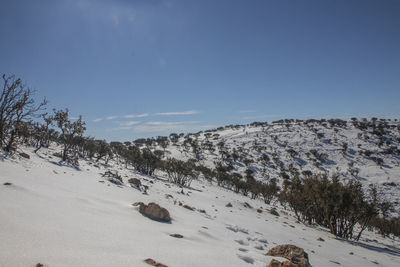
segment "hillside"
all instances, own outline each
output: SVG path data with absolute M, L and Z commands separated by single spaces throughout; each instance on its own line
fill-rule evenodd
M 150 266 L 143 262 L 149 257 L 170 267 L 189 266 L 267 266 L 273 257 L 265 255 L 267 251 L 277 245 L 290 243 L 303 248 L 308 255 L 312 266 L 377 266 L 400 266 L 399 239 L 384 238 L 368 230 L 359 243 L 337 239 L 322 228 L 297 222 L 292 213 L 277 204 L 276 209 L 280 216 L 271 215 L 269 211 L 274 207 L 266 204 L 260 199 L 254 200 L 218 186 L 202 179 L 193 181 L 190 188 L 182 188 L 164 179 L 161 172 L 153 177 L 142 175 L 115 160 L 111 160 L 107 163 L 81 159 L 77 168 L 61 162 L 52 155 L 60 150 L 56 147 L 41 150 L 36 155 L 31 148 L 22 147 L 22 151 L 30 155 L 30 159 L 3 154 L 0 163 L 0 266 L 34 266 L 38 263 L 49 266 Z M 155 202 L 168 209 L 172 219 L 171 223 L 163 223 L 151 220 L 138 212 L 131 204 L 138 201 Z M 263 133 L 262 127 L 247 127 L 243 129 L 227 129 L 218 132 L 230 147 L 239 142 L 254 142 L 253 138 Z M 108 171 L 118 171 L 122 178 L 123 183 L 119 185 L 102 176 Z M 148 190 L 140 190 L 129 185 L 128 178 L 138 178 Z M 269 128 L 268 133 L 281 131 L 289 134 L 282 125 Z M 205 154 L 203 161 L 211 163 L 218 154 Z M 185 155 L 178 145 L 172 154 Z M 170 237 L 175 233 L 183 235 L 181 239 Z M 271 150 L 280 146 L 271 142 Z M 339 162 L 340 154 L 333 151 L 330 155 L 337 155 Z M 280 135 L 278 143 L 282 142 L 285 135 Z M 353 129 L 348 132 L 357 135 L 357 130 Z M 183 205 L 189 205 L 194 210 L 186 209 Z M 371 164 L 371 169 L 381 170 Z M 351 142 L 348 149 L 354 148 Z M 250 144 L 242 147 L 247 150 Z M 338 148 L 333 143 L 331 148 Z M 233 207 L 226 207 L 229 202 Z M 318 241 L 319 236 L 325 241 Z M 258 154 L 251 152 L 254 157 Z
M 247 169 L 251 171 L 254 178 L 263 181 L 267 181 L 275 178 L 281 183 L 284 177 L 303 176 L 309 173 L 315 174 L 319 173 L 338 174 L 343 181 L 348 181 L 354 179 L 361 182 L 366 189 L 369 185 L 376 185 L 381 195 L 394 204 L 396 211 L 400 215 L 400 123 L 396 120 L 387 120 L 373 118 L 369 120 L 364 119 L 347 121 L 337 119 L 325 120 L 284 120 L 271 123 L 255 123 L 248 125 L 233 125 L 194 134 L 172 134 L 168 137 L 160 137 L 153 139 L 144 139 L 136 140 L 135 144 L 154 150 L 164 151 L 163 158 L 175 158 L 183 160 L 192 160 L 198 164 L 214 169 L 219 162 L 228 167 L 231 173 L 238 173 L 245 177 Z

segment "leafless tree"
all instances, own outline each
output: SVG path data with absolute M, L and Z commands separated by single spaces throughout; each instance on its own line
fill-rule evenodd
M 1 148 L 7 151 L 11 151 L 16 149 L 18 134 L 25 121 L 31 121 L 33 117 L 38 116 L 40 111 L 42 111 L 47 103 L 45 99 L 37 105 L 33 96 L 35 92 L 23 84 L 21 79 L 14 76 L 16 75 L 7 76 L 3 73 L 2 78 L 2 91 L 0 97 L 0 142 Z

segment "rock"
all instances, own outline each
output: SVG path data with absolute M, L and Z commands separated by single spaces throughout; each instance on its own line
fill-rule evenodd
M 277 260 L 273 259 L 272 259 L 268 266 L 269 267 L 279 267 L 281 266 L 281 262 Z
M 277 260 L 273 259 L 272 259 L 268 266 L 269 267 L 296 267 L 299 265 L 294 264 L 289 261 L 285 261 L 281 262 Z
M 143 261 L 150 265 L 158 267 L 169 267 L 165 265 L 155 261 L 156 260 L 154 260 L 150 258 L 147 259 Z
M 280 216 L 276 209 L 275 208 L 271 208 L 273 209 L 270 209 L 269 213 L 270 211 L 270 215 L 271 214 L 279 217 Z
M 308 267 L 309 265 L 308 254 L 301 248 L 294 245 L 289 244 L 285 244 L 283 245 L 279 245 L 269 250 L 267 254 L 265 255 L 272 256 L 282 257 L 288 259 L 291 263 L 295 264 L 299 267 Z
M 30 155 L 29 155 L 26 153 L 23 152 L 19 153 L 20 156 L 27 159 L 30 159 Z
M 139 189 L 140 189 L 141 184 L 142 185 L 140 180 L 136 178 L 130 178 L 128 181 L 129 183 Z
M 137 202 L 131 205 L 135 206 L 139 206 L 139 212 L 144 215 L 153 220 L 159 221 L 162 222 L 170 222 L 171 220 L 170 215 L 167 209 L 164 208 L 153 202 L 146 205 L 142 202 Z
M 257 209 L 258 214 L 259 213 L 262 213 L 262 209 Z
M 243 203 L 244 207 L 249 208 L 251 209 L 252 207 L 249 203 L 245 202 Z
M 45 266 L 41 263 L 38 263 L 34 266 L 38 267 L 42 267 Z
M 230 203 L 226 204 L 226 207 L 232 207 L 232 205 L 233 204 Z
M 171 237 L 179 238 L 183 238 L 183 235 L 179 234 L 170 234 Z
M 325 240 L 323 238 L 319 237 L 318 236 L 317 241 L 319 241 L 324 242 Z
M 2 185 L 9 186 L 13 185 L 13 184 L 9 182 L 6 182 Z
M 352 252 L 350 252 L 349 255 L 354 255 L 354 253 Z
M 190 205 L 185 205 L 187 204 L 183 205 L 183 207 L 192 211 L 194 210 L 194 208 L 189 206 Z

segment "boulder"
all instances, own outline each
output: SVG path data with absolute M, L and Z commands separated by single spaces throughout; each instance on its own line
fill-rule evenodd
M 282 257 L 287 259 L 296 266 L 301 267 L 308 267 L 309 265 L 308 254 L 301 248 L 294 245 L 289 244 L 285 244 L 283 245 L 279 245 L 271 249 L 270 249 L 266 255 L 271 256 Z
M 159 221 L 162 222 L 170 222 L 171 220 L 170 215 L 167 209 L 164 208 L 153 202 L 146 205 L 142 202 L 137 202 L 131 205 L 135 206 L 139 206 L 139 212 L 144 215 L 153 220 Z
M 271 214 L 279 217 L 280 216 L 276 209 L 275 208 L 271 208 L 273 209 L 270 209 L 269 213 L 270 211 L 270 215 Z
M 157 262 L 154 260 L 150 258 L 147 259 L 143 261 L 150 265 L 158 267 L 169 267 L 161 263 Z
M 129 183 L 137 188 L 140 188 L 141 184 L 142 186 L 140 179 L 134 178 L 130 178 L 128 181 Z
M 230 203 L 226 204 L 226 207 L 232 207 L 232 204 L 229 202 Z
M 243 203 L 244 207 L 252 209 L 252 207 L 249 203 L 245 202 Z
M 30 155 L 26 153 L 22 152 L 18 154 L 20 155 L 20 156 L 27 159 L 30 159 Z
M 183 238 L 183 235 L 179 234 L 170 234 L 171 237 L 179 238 Z
M 183 204 L 183 207 L 192 211 L 194 210 L 194 208 L 190 206 L 185 204 L 184 206 Z
M 296 267 L 299 265 L 293 264 L 293 263 L 289 261 L 285 261 L 281 262 L 277 260 L 273 259 L 272 259 L 268 266 L 269 267 Z

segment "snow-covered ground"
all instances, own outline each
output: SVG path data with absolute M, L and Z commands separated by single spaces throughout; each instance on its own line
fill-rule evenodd
M 390 121 L 384 129 L 385 133 L 381 137 L 374 132 L 375 128 L 371 127 L 364 129 L 355 126 L 349 121 L 346 126 L 332 126 L 328 123 L 310 123 L 306 124 L 293 122 L 280 124 L 258 125 L 246 125 L 229 127 L 209 132 L 204 132 L 182 137 L 175 143 L 170 142 L 166 148 L 165 158 L 172 157 L 184 160 L 196 158 L 193 147 L 186 142 L 189 137 L 197 145 L 200 156 L 199 164 L 214 168 L 216 162 L 222 161 L 224 157 L 235 154 L 238 158 L 226 160 L 233 162 L 234 172 L 238 172 L 244 176 L 247 169 L 253 170 L 255 179 L 265 181 L 273 177 L 282 182 L 281 172 L 289 174 L 294 170 L 300 174 L 304 171 L 310 171 L 314 174 L 318 173 L 339 174 L 342 180 L 357 179 L 367 188 L 371 184 L 376 185 L 382 196 L 394 204 L 395 214 L 400 216 L 400 156 L 398 152 L 388 153 L 389 149 L 395 150 L 400 148 L 400 140 L 399 121 Z M 268 164 L 262 161 L 262 155 L 266 155 L 270 158 Z M 164 150 L 159 146 L 153 146 L 153 150 Z M 382 159 L 382 165 L 377 164 L 376 158 Z M 348 148 L 343 152 L 344 143 Z M 296 153 L 291 155 L 290 151 Z
M 0 160 L 0 266 L 35 266 L 38 262 L 48 266 L 148 266 L 143 260 L 151 258 L 170 267 L 189 266 L 267 266 L 273 257 L 265 256 L 268 250 L 279 244 L 293 244 L 303 248 L 308 253 L 312 266 L 354 266 L 400 266 L 400 241 L 388 238 L 384 239 L 372 232 L 366 232 L 360 244 L 336 239 L 325 230 L 297 223 L 292 215 L 278 206 L 279 218 L 267 212 L 272 207 L 259 200 L 253 200 L 202 180 L 192 182 L 192 188 L 181 188 L 161 178 L 144 177 L 113 162 L 108 166 L 92 162 L 80 161 L 80 169 L 58 164 L 58 159 L 52 156 L 53 151 L 44 149 L 37 156 L 25 147 L 25 150 L 32 158 L 7 157 Z M 160 223 L 143 216 L 131 204 L 138 201 L 155 202 L 168 209 L 172 218 L 172 223 Z M 118 186 L 105 180 L 101 174 L 110 169 L 118 171 L 124 177 L 125 186 Z M 134 177 L 139 178 L 149 187 L 147 195 L 128 185 L 127 180 Z M 181 207 L 179 202 L 194 207 L 194 211 Z M 174 232 L 183 235 L 182 239 L 171 237 Z M 253 207 L 245 207 L 245 201 Z M 228 202 L 233 207 L 225 207 Z M 319 236 L 326 241 L 318 241 Z M 261 213 L 257 212 L 258 207 L 262 209 Z M 7 181 L 13 185 L 4 185 Z

